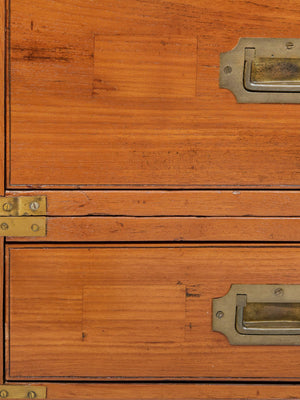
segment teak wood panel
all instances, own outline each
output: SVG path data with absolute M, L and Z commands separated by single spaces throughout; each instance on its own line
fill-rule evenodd
M 192 241 L 222 241 L 288 242 L 300 242 L 300 217 L 289 218 L 263 217 L 258 218 L 220 217 L 109 217 L 91 216 L 89 217 L 47 217 L 46 234 L 42 241 L 51 242 L 147 242 L 168 242 L 173 241 L 177 242 Z M 37 242 L 41 241 L 40 237 L 8 237 L 6 241 Z
M 244 400 L 255 399 L 259 400 L 274 399 L 279 400 L 296 399 L 300 399 L 300 386 L 289 384 L 284 385 L 276 384 L 270 384 L 266 385 L 260 384 L 236 384 L 167 384 L 158 383 L 154 384 L 145 383 L 135 384 L 91 384 L 87 383 L 83 384 L 55 384 L 47 383 L 47 398 L 50 400 L 72 400 L 76 399 L 85 400 L 121 400 L 203 400 Z
M 198 188 L 210 187 L 299 188 L 300 182 L 298 105 L 237 104 L 232 94 L 218 88 L 219 54 L 233 48 L 240 37 L 299 37 L 300 4 L 296 1 L 230 1 L 178 0 L 160 1 L 124 0 L 117 2 L 110 0 L 54 0 L 9 0 L 8 5 L 9 57 L 8 86 L 9 103 L 7 150 L 7 183 L 10 188 L 96 187 L 105 188 L 161 188 L 165 187 Z
M 47 216 L 54 216 L 158 216 L 229 216 L 266 217 L 270 216 L 293 217 L 300 217 L 300 191 L 267 191 L 229 190 L 177 191 L 147 191 L 143 190 L 117 191 L 71 190 L 66 191 L 48 190 L 50 191 L 26 191 L 27 196 L 47 196 Z M 7 191 L 6 196 L 25 196 L 24 191 Z
M 173 246 L 168 247 L 150 246 L 95 246 L 85 247 L 10 245 L 7 254 L 7 284 L 6 379 L 11 380 L 45 380 L 165 379 L 258 379 L 262 380 L 283 379 L 300 380 L 299 346 L 232 346 L 222 334 L 211 331 L 211 314 L 212 298 L 225 295 L 232 284 L 299 284 L 300 250 L 297 246 Z

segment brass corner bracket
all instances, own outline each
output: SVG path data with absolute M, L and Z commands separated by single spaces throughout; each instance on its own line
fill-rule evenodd
M 23 237 L 41 237 L 46 236 L 46 222 L 47 202 L 45 196 L 21 196 L 19 197 L 0 197 L 0 236 Z
M 17 385 L 11 385 L 7 384 L 5 385 L 0 385 L 0 398 L 3 399 L 46 399 L 47 393 L 47 388 L 44 386 L 39 386 Z

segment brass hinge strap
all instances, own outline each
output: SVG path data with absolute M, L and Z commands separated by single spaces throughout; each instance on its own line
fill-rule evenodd
M 47 393 L 47 388 L 44 386 L 12 385 L 6 384 L 8 385 L 0 385 L 0 398 L 7 399 L 46 399 Z

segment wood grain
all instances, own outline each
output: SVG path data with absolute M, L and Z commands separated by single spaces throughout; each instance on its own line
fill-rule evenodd
M 5 192 L 5 98 L 5 84 L 6 62 L 5 64 L 6 54 L 5 29 L 6 25 L 5 2 L 4 0 L 0 0 L 0 196 L 3 196 Z M 4 240 L 2 236 L 0 239 L 0 325 L 3 327 L 4 323 L 3 305 L 4 279 Z M 0 332 L 0 383 L 4 383 L 4 371 L 3 366 L 4 354 L 3 349 L 4 345 L 3 330 L 1 327 Z
M 161 242 L 180 241 L 229 241 L 295 242 L 300 241 L 300 218 L 279 218 L 273 217 L 267 218 L 209 217 L 87 217 L 47 217 L 47 234 L 44 238 L 36 237 L 8 237 L 6 241 L 23 241 L 34 242 L 38 241 L 57 242 L 119 242 L 140 242 L 157 241 Z
M 93 216 L 98 215 L 107 216 L 232 216 L 266 217 L 271 216 L 300 217 L 300 191 L 250 191 L 246 190 L 234 191 L 225 190 L 199 191 L 98 191 L 91 190 L 63 191 L 51 190 L 49 191 L 7 191 L 6 196 L 47 196 L 47 216 Z
M 136 246 L 90 247 L 11 245 L 7 257 L 9 272 L 7 276 L 7 300 L 6 305 L 8 332 L 6 345 L 7 355 L 6 379 L 25 381 L 29 379 L 78 380 L 127 379 L 212 379 L 299 380 L 299 346 L 231 346 L 223 335 L 211 330 L 211 298 L 223 296 L 233 283 L 256 284 L 299 284 L 299 271 L 300 249 L 296 246 L 186 246 L 182 247 Z M 160 311 L 163 322 L 168 320 L 170 333 L 160 322 Z M 144 320 L 141 309 L 146 308 Z M 165 395 L 171 395 L 173 389 Z
M 120 384 L 50 384 L 47 384 L 47 398 L 50 400 L 65 400 L 77 398 L 84 400 L 119 400 L 121 399 L 128 400 L 218 400 L 222 399 L 235 400 L 262 399 L 260 400 L 272 399 L 281 400 L 296 399 L 300 397 L 300 390 L 298 385 L 285 384 L 287 385 L 273 384 L 266 385 L 260 384 L 240 384 L 236 385 L 228 384 L 149 384 L 145 383 L 141 384 L 132 384 L 128 385 Z
M 237 104 L 231 93 L 218 87 L 219 54 L 233 48 L 240 37 L 299 37 L 300 4 L 296 1 L 262 0 L 252 2 L 240 0 L 237 8 L 232 1 L 177 0 L 161 1 L 124 0 L 117 2 L 110 0 L 85 1 L 10 0 L 10 97 L 11 103 L 8 139 L 9 144 L 7 181 L 10 188 L 211 188 L 300 188 L 299 146 L 299 122 L 297 105 Z
M 155 343 L 159 343 L 163 337 L 169 342 L 182 342 L 184 338 L 185 312 L 185 301 L 186 291 L 185 287 L 170 285 L 156 285 L 152 287 L 145 285 L 136 286 L 134 285 L 123 285 L 119 286 L 107 284 L 99 286 L 92 285 L 84 287 L 82 295 L 83 301 L 83 325 L 85 330 L 89 332 L 89 336 L 93 342 L 101 343 L 105 345 L 107 342 L 116 344 L 123 343 L 133 344 L 150 342 Z
M 95 35 L 94 81 L 93 94 L 102 96 L 113 95 L 128 97 L 184 97 L 195 97 L 196 90 L 197 50 L 197 38 L 149 36 L 123 36 L 117 35 L 109 36 Z

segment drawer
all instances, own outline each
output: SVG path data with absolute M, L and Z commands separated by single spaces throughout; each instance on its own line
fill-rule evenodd
M 116 2 L 112 0 L 78 1 L 9 0 L 7 11 L 7 146 L 7 187 L 18 189 L 106 188 L 152 189 L 255 188 L 300 189 L 298 104 L 238 104 L 230 92 L 219 88 L 219 54 L 231 50 L 241 37 L 298 38 L 300 7 L 296 0 L 292 1 L 289 9 L 278 2 L 273 8 L 264 0 L 252 3 L 243 0 L 237 9 L 231 0 L 208 3 L 200 0 L 145 1 L 133 0 Z
M 83 400 L 118 400 L 122 399 L 127 400 L 216 400 L 224 399 L 233 400 L 247 400 L 251 399 L 264 400 L 268 399 L 273 400 L 298 399 L 300 394 L 300 390 L 299 386 L 292 384 L 237 384 L 198 384 L 188 383 L 182 384 L 178 383 L 174 384 L 162 383 L 141 383 L 126 385 L 119 383 L 112 383 L 94 384 L 90 383 L 76 384 L 63 384 L 47 383 L 47 388 L 48 398 L 58 400 L 73 400 L 76 398 Z
M 296 245 L 136 245 L 50 245 L 10 244 L 6 249 L 6 377 L 7 381 L 45 381 L 162 380 L 300 380 L 299 362 L 300 350 L 298 346 L 232 346 L 221 333 L 212 331 L 212 299 L 224 296 L 233 284 L 299 284 L 300 248 Z

